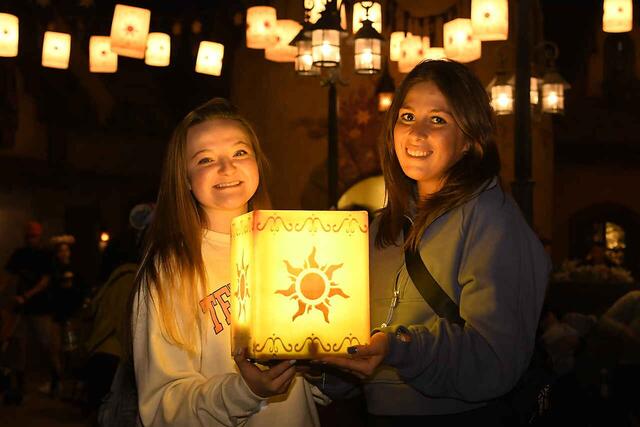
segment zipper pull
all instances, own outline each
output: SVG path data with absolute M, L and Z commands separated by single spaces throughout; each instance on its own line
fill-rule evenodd
M 391 302 L 391 306 L 392 308 L 396 308 L 399 302 L 399 294 L 400 294 L 399 290 L 394 290 L 394 293 L 393 298 Z

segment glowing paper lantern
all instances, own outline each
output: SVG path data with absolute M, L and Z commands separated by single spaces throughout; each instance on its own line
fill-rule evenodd
M 269 6 L 255 6 L 247 9 L 246 22 L 247 26 L 246 33 L 246 42 L 248 48 L 261 49 L 274 46 L 276 42 L 276 30 L 277 24 L 276 9 Z
M 474 37 L 482 41 L 487 41 L 508 40 L 508 0 L 472 0 L 471 5 L 471 23 Z
M 531 77 L 530 80 L 530 103 L 533 105 L 537 105 L 539 101 L 539 91 L 541 79 L 535 77 Z
M 493 108 L 497 115 L 504 115 L 513 113 L 513 87 L 507 83 L 502 85 L 496 85 L 491 88 L 491 104 Z
M 321 18 L 321 13 L 325 10 L 326 6 L 327 0 L 305 0 L 305 5 L 308 3 L 313 3 L 311 10 L 310 8 L 309 22 L 314 24 Z M 340 25 L 343 30 L 347 29 L 346 9 L 341 7 L 342 5 L 342 0 L 337 0 L 336 6 L 340 12 Z
M 48 31 L 44 35 L 42 58 L 42 66 L 47 67 L 61 69 L 67 69 L 68 67 L 70 55 L 70 46 L 71 38 L 70 34 Z
M 91 36 L 89 44 L 89 66 L 90 72 L 99 73 L 112 73 L 117 71 L 118 63 L 118 58 L 117 54 L 111 51 L 111 46 L 110 37 L 106 36 Z
M 19 19 L 13 15 L 5 13 L 0 13 L 0 57 L 15 57 L 18 53 L 19 29 Z
M 409 33 L 408 32 L 401 44 L 401 57 L 398 63 L 398 70 L 402 73 L 408 73 L 423 59 L 422 48 L 422 41 L 420 36 Z
M 424 59 L 427 60 L 443 60 L 447 59 L 447 58 L 444 52 L 444 48 L 440 47 L 430 47 L 424 51 Z
M 405 33 L 402 31 L 398 31 L 391 33 L 390 40 L 390 57 L 389 57 L 391 61 L 399 61 L 402 55 L 401 44 L 405 37 Z
M 224 46 L 218 43 L 207 41 L 202 41 L 199 46 L 196 63 L 195 72 L 217 76 L 221 76 L 222 63 L 224 52 Z
M 145 57 L 145 64 L 153 66 L 168 66 L 170 63 L 171 43 L 171 39 L 169 35 L 165 33 L 153 32 L 148 35 L 146 52 Z
M 365 20 L 362 26 L 355 36 L 355 43 L 354 68 L 357 74 L 374 74 L 380 71 L 381 67 L 381 46 L 383 38 L 374 28 L 371 21 Z
M 149 31 L 151 11 L 147 9 L 117 4 L 115 7 L 110 35 L 111 39 L 111 47 L 118 55 L 140 59 L 144 58 L 145 54 L 147 38 Z
M 430 47 L 430 38 L 427 36 L 423 36 L 421 40 L 421 48 L 420 52 L 421 56 L 421 59 L 424 59 L 426 52 Z
M 372 4 L 368 11 L 368 19 L 366 8 L 361 4 L 364 2 L 358 2 L 353 5 L 353 13 L 352 32 L 355 34 L 362 27 L 362 23 L 366 18 L 373 22 L 373 28 L 375 28 L 378 33 L 382 33 L 382 9 L 380 3 L 368 1 L 363 3 Z
M 473 35 L 470 19 L 459 18 L 448 22 L 443 25 L 444 41 L 444 50 L 447 58 L 463 63 L 474 61 L 481 57 L 481 41 L 475 38 Z
M 633 9 L 632 0 L 604 0 L 603 7 L 603 31 L 606 32 L 613 33 L 628 32 L 632 30 L 633 16 Z
M 276 31 L 276 43 L 274 46 L 265 48 L 265 59 L 278 62 L 294 62 L 297 54 L 297 47 L 289 45 L 302 28 L 302 25 L 293 20 L 277 20 Z
M 329 354 L 346 354 L 347 347 L 369 342 L 368 237 L 368 221 L 366 212 L 328 211 L 275 211 L 259 210 L 234 218 L 231 228 L 231 281 L 232 351 L 246 347 L 250 358 L 258 360 L 281 359 L 307 359 Z

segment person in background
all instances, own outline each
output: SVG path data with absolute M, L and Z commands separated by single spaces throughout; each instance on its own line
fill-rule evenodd
M 367 379 L 364 385 L 370 426 L 418 425 L 433 426 L 470 425 L 509 425 L 492 401 L 510 391 L 527 368 L 533 352 L 537 327 L 547 285 L 550 263 L 540 241 L 527 223 L 515 202 L 502 188 L 499 177 L 500 163 L 495 137 L 496 131 L 492 109 L 483 85 L 467 67 L 453 61 L 423 61 L 409 73 L 397 91 L 387 117 L 380 150 L 388 202 L 371 225 L 370 273 L 371 323 L 376 327 L 369 344 L 350 348 L 351 357 L 327 357 L 322 360 Z M 437 283 L 459 309 L 460 321 L 439 317 L 417 289 L 405 266 L 405 249 L 415 251 Z
M 39 352 L 34 354 L 43 355 L 50 363 L 49 356 L 51 349 L 51 325 L 50 296 L 49 287 L 51 271 L 51 261 L 49 253 L 41 245 L 42 225 L 35 221 L 27 221 L 24 229 L 25 245 L 15 250 L 11 255 L 5 267 L 10 283 L 8 287 L 14 289 L 14 315 L 11 330 L 5 338 L 5 366 L 10 372 L 10 384 L 9 389 L 5 394 L 5 402 L 17 404 L 22 402 L 25 389 L 25 379 L 27 359 L 27 348 L 30 336 L 34 336 L 39 348 Z
M 177 127 L 167 149 L 154 217 L 147 234 L 146 244 L 138 278 L 132 313 L 133 357 L 139 404 L 139 414 L 144 426 L 277 426 L 319 426 L 318 417 L 310 385 L 297 373 L 293 361 L 283 361 L 269 368 L 260 368 L 247 360 L 246 349 L 231 356 L 229 302 L 230 292 L 230 227 L 232 219 L 251 210 L 270 207 L 264 174 L 266 162 L 253 129 L 228 101 L 216 97 L 188 114 Z

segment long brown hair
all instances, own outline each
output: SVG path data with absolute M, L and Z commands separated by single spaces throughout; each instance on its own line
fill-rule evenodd
M 266 159 L 262 151 L 257 137 L 250 123 L 238 113 L 235 107 L 225 99 L 214 98 L 189 113 L 177 126 L 166 150 L 157 202 L 150 227 L 146 235 L 144 254 L 136 282 L 136 290 L 145 292 L 152 298 L 156 298 L 161 321 L 161 329 L 169 340 L 189 351 L 193 351 L 198 325 L 198 310 L 194 310 L 193 306 L 206 290 L 206 273 L 201 251 L 202 233 L 207 226 L 207 216 L 189 189 L 186 154 L 187 134 L 190 128 L 212 119 L 229 119 L 239 123 L 250 140 L 256 159 L 259 175 L 259 186 L 249 202 L 249 208 L 270 208 L 270 203 L 265 185 Z M 178 308 L 185 317 L 183 322 L 178 323 L 175 313 Z
M 500 160 L 495 138 L 495 125 L 494 116 L 488 96 L 479 80 L 465 65 L 452 61 L 435 60 L 420 62 L 406 77 L 396 92 L 391 106 L 386 116 L 382 137 L 379 149 L 387 194 L 387 205 L 381 212 L 380 228 L 376 238 L 376 247 L 395 245 L 402 229 L 405 214 L 411 216 L 412 205 L 416 205 L 416 211 L 411 231 L 406 240 L 406 246 L 417 250 L 423 233 L 432 222 L 450 209 L 463 203 L 488 179 L 499 174 L 500 168 Z M 400 109 L 409 90 L 415 85 L 424 82 L 431 82 L 437 86 L 447 100 L 457 125 L 471 144 L 469 151 L 446 172 L 442 188 L 424 200 L 418 197 L 415 181 L 405 175 L 397 158 L 394 145 L 394 130 Z

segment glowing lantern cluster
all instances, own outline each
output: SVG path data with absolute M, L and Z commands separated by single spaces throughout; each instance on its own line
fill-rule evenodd
M 615 33 L 628 32 L 632 30 L 633 16 L 633 7 L 632 0 L 604 0 L 603 7 L 603 32 Z
M 117 54 L 111 51 L 111 46 L 110 37 L 106 36 L 90 36 L 89 51 L 89 64 L 90 72 L 99 73 L 113 73 L 117 71 L 118 63 L 118 58 Z
M 246 347 L 250 358 L 258 360 L 283 359 L 308 359 L 330 354 L 346 354 L 347 347 L 369 342 L 368 237 L 368 221 L 366 212 L 330 211 L 274 211 L 258 210 L 235 218 L 232 223 L 231 236 L 231 279 L 232 351 Z
M 145 57 L 145 64 L 152 66 L 168 66 L 170 63 L 171 43 L 171 39 L 169 35 L 165 33 L 153 32 L 148 35 Z
M 352 32 L 355 33 L 362 28 L 362 24 L 365 19 L 371 20 L 373 28 L 375 28 L 378 33 L 382 33 L 382 8 L 380 3 L 369 1 L 361 1 L 353 4 L 353 13 Z M 366 6 L 371 5 L 368 10 L 368 15 Z
M 422 40 L 420 36 L 408 33 L 401 43 L 401 56 L 398 62 L 398 70 L 402 73 L 407 73 L 413 69 L 423 58 L 423 51 Z
M 473 35 L 479 40 L 484 41 L 508 40 L 508 0 L 472 0 L 471 5 L 471 23 L 473 31 Z
M 209 41 L 202 41 L 199 46 L 196 63 L 195 72 L 217 76 L 221 76 L 222 62 L 224 54 L 224 46 L 221 44 Z
M 149 33 L 151 11 L 147 9 L 117 4 L 115 7 L 110 34 L 111 40 L 111 49 L 119 55 L 129 57 L 140 59 L 144 58 L 147 44 L 147 37 Z
M 430 47 L 424 51 L 424 59 L 427 60 L 442 60 L 447 59 L 447 57 L 444 51 L 444 48 L 440 47 Z
M 69 64 L 71 38 L 70 34 L 48 31 L 44 35 L 42 55 L 42 66 L 51 68 L 62 69 L 67 69 Z
M 390 46 L 390 52 L 389 59 L 392 61 L 399 61 L 402 56 L 402 52 L 401 45 L 405 37 L 405 32 L 401 31 L 398 31 L 391 33 L 389 42 Z
M 246 37 L 247 48 L 264 49 L 275 45 L 276 41 L 276 30 L 277 24 L 276 9 L 269 6 L 255 6 L 247 9 L 246 24 L 247 22 Z
M 458 18 L 448 22 L 443 25 L 444 51 L 448 58 L 463 63 L 474 61 L 481 57 L 481 41 L 474 37 L 471 25 L 471 19 Z
M 19 19 L 13 15 L 5 13 L 0 13 L 0 57 L 16 57 L 18 52 L 19 30 Z
M 297 54 L 297 48 L 294 46 L 290 46 L 290 44 L 302 28 L 302 25 L 293 20 L 277 20 L 276 29 L 276 45 L 265 48 L 265 58 L 272 61 L 279 62 L 294 62 Z

